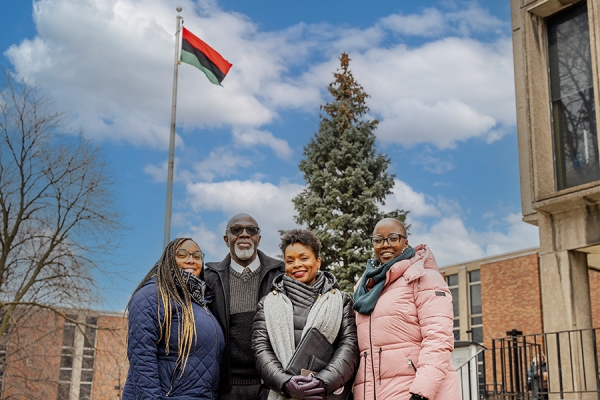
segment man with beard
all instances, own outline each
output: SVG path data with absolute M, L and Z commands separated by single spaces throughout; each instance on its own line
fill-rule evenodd
M 267 256 L 257 248 L 261 239 L 259 226 L 254 218 L 247 214 L 236 214 L 227 224 L 224 240 L 229 249 L 229 253 L 221 263 L 206 263 L 205 280 L 215 293 L 215 300 L 208 305 L 221 325 L 225 334 L 226 345 L 221 362 L 219 400 L 249 400 L 258 399 L 261 381 L 255 367 L 251 344 L 252 328 L 257 302 L 270 291 L 273 278 L 285 272 L 284 262 Z

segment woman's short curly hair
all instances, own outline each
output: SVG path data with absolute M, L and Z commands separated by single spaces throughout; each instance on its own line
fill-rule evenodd
M 322 247 L 321 243 L 317 236 L 313 232 L 309 230 L 293 229 L 286 234 L 282 239 L 280 245 L 280 249 L 285 257 L 285 251 L 288 246 L 298 243 L 303 245 L 311 249 L 316 259 L 320 257 L 320 251 Z

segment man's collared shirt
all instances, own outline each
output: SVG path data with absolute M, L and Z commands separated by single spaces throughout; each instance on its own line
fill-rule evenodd
M 232 259 L 231 260 L 231 267 L 237 272 L 241 274 L 245 271 L 247 267 L 252 273 L 260 267 L 260 261 L 258 256 L 258 254 L 253 262 L 251 263 L 246 267 L 241 266 Z

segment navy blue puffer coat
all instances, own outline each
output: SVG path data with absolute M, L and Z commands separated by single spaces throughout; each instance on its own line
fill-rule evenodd
M 197 335 L 193 343 L 183 376 L 180 369 L 175 371 L 177 355 L 178 326 L 180 322 L 178 312 L 173 308 L 172 327 L 169 348 L 169 354 L 165 356 L 165 342 L 161 338 L 158 317 L 158 308 L 160 303 L 160 320 L 163 318 L 162 302 L 158 299 L 155 278 L 152 278 L 132 296 L 129 307 L 129 324 L 127 353 L 130 364 L 129 370 L 122 397 L 123 400 L 162 399 L 217 399 L 219 376 L 219 366 L 224 346 L 224 336 L 219 324 L 208 309 L 192 302 Z

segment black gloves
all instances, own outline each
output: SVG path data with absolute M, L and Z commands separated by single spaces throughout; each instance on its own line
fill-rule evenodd
M 283 390 L 289 397 L 300 400 L 323 400 L 325 390 L 321 381 L 313 377 L 306 377 L 298 375 L 293 377 L 284 384 Z
M 411 397 L 410 400 L 428 400 L 427 398 L 416 394 L 411 393 Z

